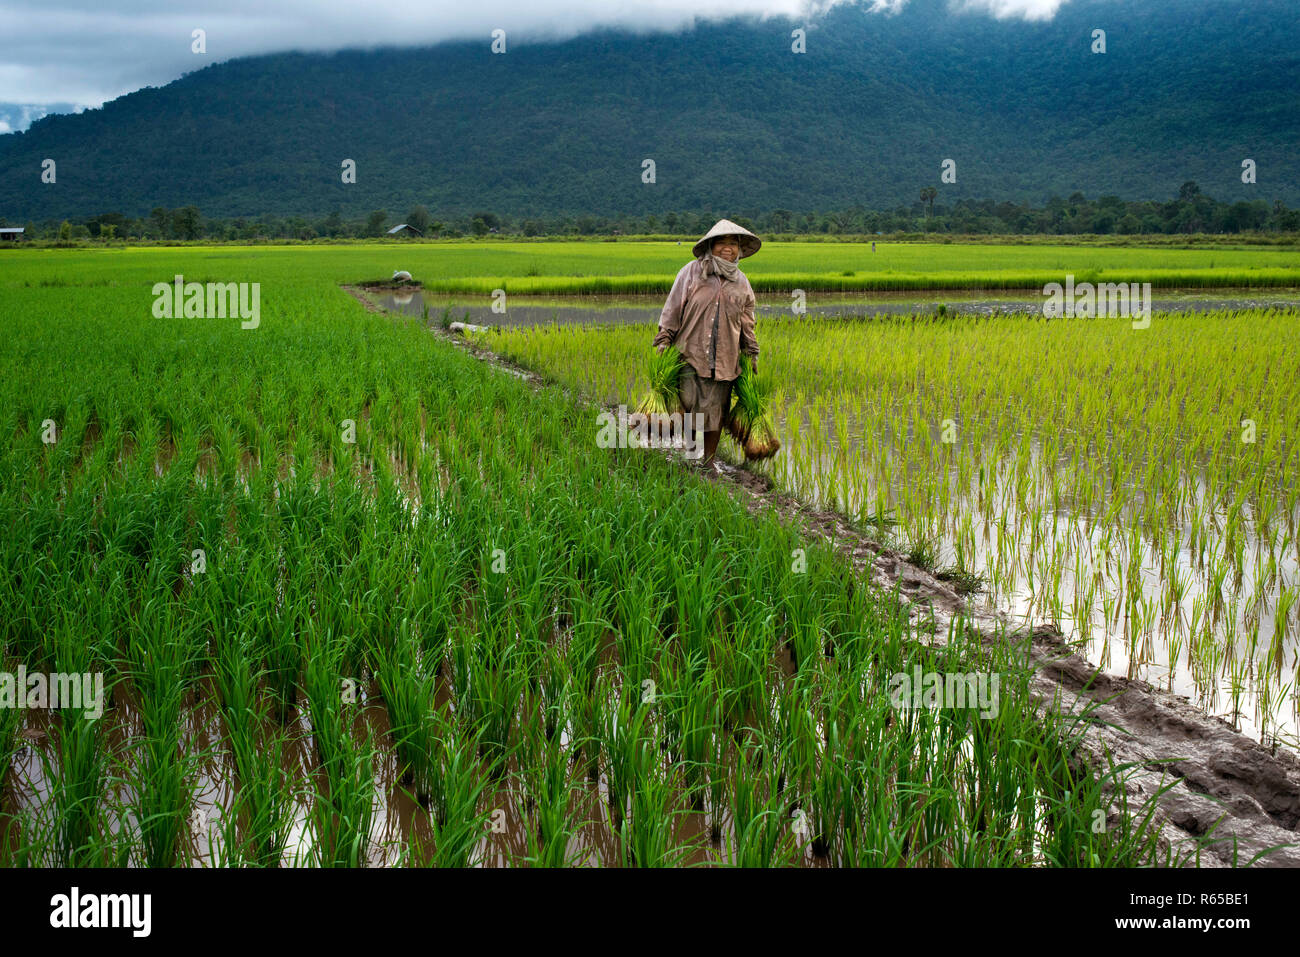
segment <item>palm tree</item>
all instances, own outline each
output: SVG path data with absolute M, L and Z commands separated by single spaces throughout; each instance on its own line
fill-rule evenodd
M 928 216 L 932 216 L 933 212 L 933 205 L 934 201 L 937 196 L 937 188 L 933 187 L 927 187 L 920 190 L 920 199 L 927 204 L 929 209 Z

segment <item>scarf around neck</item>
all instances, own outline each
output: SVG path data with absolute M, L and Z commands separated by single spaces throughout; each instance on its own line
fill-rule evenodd
M 738 262 L 732 263 L 715 256 L 710 252 L 706 252 L 700 257 L 703 264 L 703 276 L 717 275 L 726 280 L 736 280 L 739 272 Z

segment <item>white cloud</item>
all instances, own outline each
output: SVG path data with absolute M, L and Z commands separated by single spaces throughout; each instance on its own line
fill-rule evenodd
M 952 8 L 963 11 L 988 13 L 999 19 L 1014 17 L 1029 20 L 1050 20 L 1068 0 L 953 0 Z
M 949 9 L 955 12 L 967 13 L 967 12 L 988 14 L 1000 19 L 1016 17 L 1027 20 L 1050 20 L 1068 0 L 949 0 Z M 869 10 L 874 13 L 895 14 L 901 11 L 909 0 L 873 0 Z
M 695 20 L 744 15 L 811 17 L 847 0 L 638 0 L 616 4 L 603 0 L 500 0 L 468 4 L 460 0 L 283 0 L 272 5 L 263 0 L 224 0 L 217 11 L 201 0 L 117 0 L 109 8 L 100 0 L 0 0 L 0 102 L 28 104 L 74 103 L 89 108 L 144 86 L 162 86 L 184 73 L 233 57 L 289 50 L 333 50 L 356 47 L 425 45 L 445 40 L 479 39 L 488 44 L 492 29 L 507 29 L 507 42 L 567 38 L 601 27 L 621 27 L 638 31 L 674 31 L 690 27 Z M 950 0 L 960 9 L 980 10 L 994 16 L 1051 17 L 1065 0 Z M 198 27 L 206 31 L 207 55 L 191 52 L 191 32 Z M 874 0 L 868 10 L 897 12 L 907 0 Z

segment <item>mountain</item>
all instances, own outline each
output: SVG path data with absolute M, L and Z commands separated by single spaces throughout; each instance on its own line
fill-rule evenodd
M 0 215 L 12 222 L 196 204 L 208 216 L 319 215 L 337 208 L 350 217 L 381 207 L 401 212 L 420 202 L 439 216 L 486 210 L 509 216 L 655 213 L 705 207 L 746 215 L 772 209 L 882 208 L 915 201 L 921 187 L 936 186 L 944 203 L 969 198 L 1036 202 L 1077 192 L 1168 200 L 1189 179 L 1215 199 L 1300 202 L 1300 23 L 1292 0 L 1072 0 L 1048 23 L 950 11 L 945 0 L 912 0 L 897 14 L 868 13 L 868 5 L 840 6 L 806 23 L 780 19 L 707 22 L 681 33 L 593 32 L 562 42 L 509 41 L 505 54 L 492 54 L 488 39 L 419 48 L 257 56 L 217 64 L 75 115 L 45 115 L 24 132 L 0 135 Z M 806 53 L 791 53 L 791 29 L 806 26 Z M 1258 163 L 1258 184 L 1240 182 L 1245 157 Z M 40 183 L 41 162 L 56 159 L 56 183 Z M 1107 52 L 1091 53 L 1093 28 L 1106 30 Z M 939 181 L 944 159 L 956 161 L 956 184 Z M 356 184 L 341 182 L 344 159 L 356 160 Z M 656 183 L 642 183 L 642 160 L 655 160 Z

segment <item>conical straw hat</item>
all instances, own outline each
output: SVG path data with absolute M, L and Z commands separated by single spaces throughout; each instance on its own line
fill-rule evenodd
M 706 251 L 711 248 L 712 240 L 720 236 L 735 235 L 739 237 L 740 247 L 739 258 L 745 258 L 757 252 L 761 246 L 761 240 L 750 231 L 727 219 L 722 219 L 717 222 L 704 237 L 699 240 L 693 247 L 693 255 L 698 258 Z

